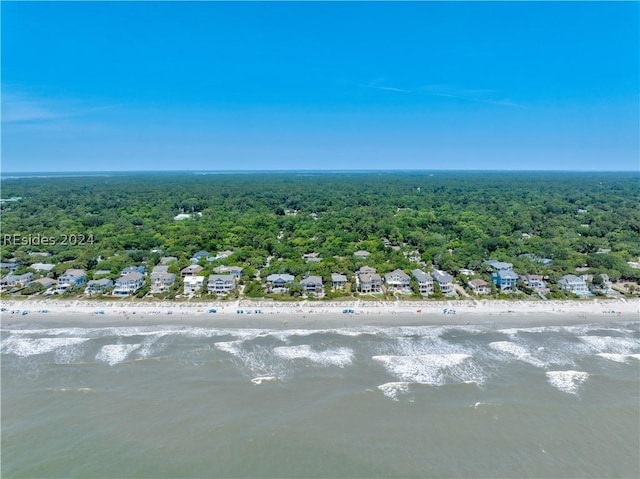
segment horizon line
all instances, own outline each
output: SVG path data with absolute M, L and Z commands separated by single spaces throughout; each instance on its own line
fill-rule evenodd
M 308 172 L 313 173 L 352 173 L 389 172 L 496 172 L 513 173 L 532 172 L 585 173 L 640 173 L 640 169 L 621 169 L 617 170 L 595 169 L 520 169 L 468 168 L 374 168 L 342 169 L 338 168 L 316 169 L 294 168 L 281 168 L 277 169 L 242 169 L 234 170 L 228 169 L 224 170 L 216 169 L 209 170 L 205 169 L 179 169 L 109 170 L 52 170 L 6 171 L 0 170 L 0 176 L 8 175 L 63 174 L 100 174 L 172 173 L 213 174 L 254 173 Z

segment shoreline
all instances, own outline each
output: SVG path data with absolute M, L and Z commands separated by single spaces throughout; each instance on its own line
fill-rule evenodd
M 640 300 L 610 299 L 582 301 L 503 301 L 497 300 L 420 302 L 416 301 L 386 302 L 354 301 L 320 303 L 304 301 L 295 303 L 247 300 L 229 302 L 177 303 L 168 301 L 152 302 L 138 301 L 125 303 L 84 300 L 9 300 L 1 303 L 3 310 L 0 319 L 3 325 L 29 322 L 93 324 L 102 326 L 127 324 L 139 326 L 155 324 L 183 324 L 188 325 L 251 328 L 280 327 L 319 328 L 367 326 L 458 325 L 540 325 L 640 320 Z

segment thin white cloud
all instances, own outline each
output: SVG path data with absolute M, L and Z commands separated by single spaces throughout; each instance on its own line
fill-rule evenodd
M 40 98 L 31 95 L 9 91 L 3 91 L 1 105 L 2 107 L 1 111 L 2 123 L 44 123 L 62 119 L 81 116 L 98 111 L 113 108 L 113 106 L 89 106 L 77 100 L 52 100 Z
M 411 91 L 409 90 L 402 89 L 393 87 L 375 86 L 369 86 L 367 87 L 372 88 L 382 90 L 399 92 L 406 93 L 411 93 Z
M 496 93 L 494 90 L 470 89 L 458 89 L 445 85 L 428 85 L 422 88 L 423 92 L 429 95 L 457 99 L 465 101 L 501 106 L 517 108 L 526 108 L 525 105 L 507 100 L 501 100 L 490 97 Z
M 2 122 L 7 123 L 24 122 L 45 121 L 60 118 L 64 116 L 47 107 L 42 103 L 33 99 L 29 99 L 21 95 L 3 93 L 2 98 Z
M 404 93 L 411 93 L 411 91 L 405 89 L 383 85 L 386 79 L 382 78 L 377 79 L 366 84 L 359 84 L 360 87 L 375 89 L 386 91 L 390 91 Z
M 360 87 L 403 93 L 416 93 L 449 98 L 472 102 L 515 108 L 526 108 L 526 105 L 521 104 L 507 100 L 496 98 L 498 92 L 494 90 L 484 89 L 467 89 L 459 88 L 446 84 L 438 84 L 426 85 L 414 90 L 406 89 L 385 85 L 386 80 L 383 78 L 379 78 L 366 84 L 359 84 Z

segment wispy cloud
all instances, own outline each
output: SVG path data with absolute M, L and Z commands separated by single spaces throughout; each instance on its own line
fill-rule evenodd
M 49 108 L 41 102 L 28 98 L 23 95 L 3 92 L 2 99 L 2 122 L 8 123 L 23 122 L 45 121 L 63 117 L 64 115 Z
M 517 108 L 526 108 L 526 105 L 521 104 L 508 100 L 495 98 L 497 93 L 495 90 L 477 89 L 469 89 L 457 88 L 445 85 L 429 85 L 422 87 L 421 91 L 429 95 L 443 97 L 472 102 L 501 106 Z
M 366 84 L 359 84 L 360 87 L 376 89 L 386 91 L 390 91 L 404 93 L 411 93 L 411 90 L 404 89 L 385 85 L 384 86 L 385 80 L 384 78 L 380 78 Z
M 369 88 L 370 88 L 388 91 L 392 91 L 404 93 L 411 93 L 411 91 L 394 87 L 377 86 L 367 85 L 362 85 Z
M 476 89 L 462 88 L 446 84 L 434 84 L 426 85 L 413 89 L 400 88 L 388 85 L 385 78 L 379 78 L 366 84 L 359 84 L 360 87 L 400 93 L 426 95 L 450 98 L 463 101 L 514 108 L 526 108 L 526 105 L 520 104 L 507 99 L 499 98 L 499 92 L 495 90 L 485 89 Z
M 32 95 L 10 91 L 6 91 L 7 89 L 3 87 L 2 100 L 2 123 L 38 123 L 51 122 L 57 120 L 86 115 L 94 112 L 113 108 L 113 106 L 103 106 L 87 105 L 86 103 L 75 100 L 53 100 L 40 98 Z

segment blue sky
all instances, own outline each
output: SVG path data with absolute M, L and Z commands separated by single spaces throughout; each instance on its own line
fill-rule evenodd
M 239 2 L 114 2 L 27 3 L 2 1 L 2 171 L 207 170 L 304 169 L 480 169 L 639 170 L 639 3 L 635 2 L 470 2 L 350 2 Z

